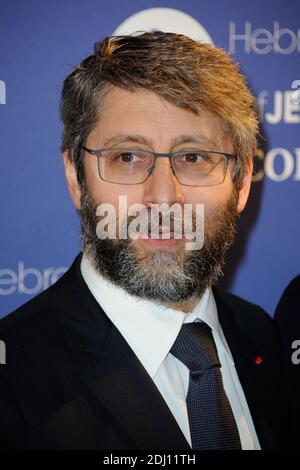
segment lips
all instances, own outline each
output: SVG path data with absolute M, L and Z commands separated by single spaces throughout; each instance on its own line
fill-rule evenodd
M 168 235 L 164 235 L 163 237 L 163 233 L 149 232 L 148 233 L 148 237 L 152 239 L 162 239 L 162 240 L 174 238 L 174 233 L 172 232 L 170 232 L 170 235 L 168 232 L 164 232 L 169 234 Z

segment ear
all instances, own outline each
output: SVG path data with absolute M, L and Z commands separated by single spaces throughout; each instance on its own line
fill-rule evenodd
M 76 209 L 80 209 L 81 189 L 80 185 L 78 182 L 76 169 L 74 164 L 69 157 L 69 151 L 67 150 L 61 155 L 63 156 L 64 164 L 65 177 L 66 177 L 67 184 L 71 197 L 71 198 Z
M 238 198 L 237 210 L 240 214 L 244 209 L 249 196 L 250 188 L 252 179 L 253 169 L 253 164 L 252 159 L 249 163 L 248 161 L 245 171 L 245 173 L 240 183 L 239 195 Z

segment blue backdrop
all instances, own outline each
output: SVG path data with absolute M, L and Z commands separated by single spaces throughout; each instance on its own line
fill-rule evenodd
M 1 0 L 0 11 L 0 116 L 1 128 L 0 151 L 0 199 L 1 221 L 0 266 L 0 317 L 5 315 L 54 282 L 71 263 L 79 248 L 80 237 L 78 219 L 66 189 L 59 149 L 62 129 L 58 113 L 59 98 L 63 80 L 73 66 L 90 53 L 95 42 L 116 31 L 155 29 L 182 31 L 200 39 L 207 39 L 231 52 L 235 60 L 239 63 L 257 97 L 262 117 L 262 133 L 264 138 L 256 157 L 256 174 L 248 207 L 241 219 L 237 241 L 230 253 L 222 285 L 233 292 L 262 306 L 272 315 L 283 289 L 294 276 L 300 272 L 300 213 L 299 209 L 300 183 L 300 143 L 299 139 L 300 107 L 300 2 L 296 0 L 256 0 L 249 2 L 234 0 L 132 1 L 74 0 Z M 170 10 L 150 10 L 130 18 L 139 12 L 154 8 L 162 8 Z

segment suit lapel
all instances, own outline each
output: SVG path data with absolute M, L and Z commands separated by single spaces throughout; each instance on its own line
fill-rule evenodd
M 151 378 L 117 329 L 113 326 L 98 360 L 82 378 L 85 383 L 96 397 L 104 404 L 135 442 L 139 449 L 190 449 L 190 448 L 176 421 Z
M 265 404 L 269 399 L 270 389 L 269 391 L 268 375 L 264 356 L 253 341 L 246 332 L 241 329 L 236 319 L 236 315 L 242 316 L 244 312 L 234 312 L 221 298 L 218 292 L 214 291 L 219 318 L 222 328 L 234 360 L 236 369 L 244 392 L 259 440 L 260 444 L 262 448 L 274 448 L 273 434 L 269 422 L 268 417 L 265 412 Z
M 112 323 L 91 294 L 82 277 L 80 270 L 80 256 L 75 261 L 61 285 L 61 294 L 64 298 L 63 304 L 67 307 L 59 319 L 64 331 L 66 347 L 77 350 L 81 352 L 82 360 L 76 361 L 74 368 L 79 374 L 80 381 L 92 392 L 95 398 L 101 402 L 128 433 L 139 449 L 191 449 L 176 421 L 159 391 L 141 363 L 118 330 Z M 78 363 L 81 363 L 80 372 L 78 372 Z

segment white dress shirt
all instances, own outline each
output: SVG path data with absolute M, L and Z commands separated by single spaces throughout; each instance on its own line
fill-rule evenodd
M 259 443 L 244 393 L 236 371 L 232 356 L 220 325 L 214 297 L 211 289 L 207 289 L 199 302 L 191 313 L 187 313 L 163 306 L 151 301 L 132 296 L 122 289 L 114 285 L 96 272 L 86 255 L 82 254 L 81 271 L 84 279 L 93 296 L 129 345 L 154 382 L 175 418 L 186 439 L 191 447 L 191 440 L 186 401 L 189 382 L 189 369 L 180 361 L 171 354 L 170 350 L 181 328 L 182 324 L 197 321 L 203 321 L 211 327 L 221 365 L 221 370 L 224 388 L 233 412 L 238 429 L 243 450 L 261 449 Z

